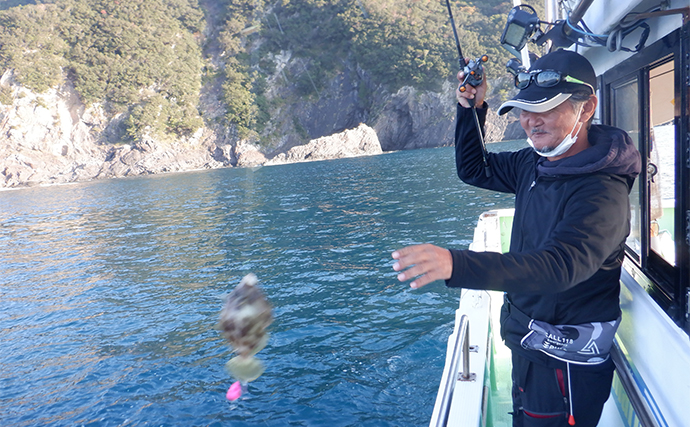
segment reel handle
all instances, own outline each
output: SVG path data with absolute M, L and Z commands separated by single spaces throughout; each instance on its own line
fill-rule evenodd
M 478 58 L 467 62 L 464 66 L 463 69 L 465 76 L 464 80 L 459 87 L 459 91 L 464 93 L 467 89 L 467 85 L 475 87 L 480 85 L 482 83 L 484 76 L 484 72 L 482 63 L 488 61 L 489 57 L 485 54 Z M 474 99 L 468 99 L 470 106 L 474 107 Z

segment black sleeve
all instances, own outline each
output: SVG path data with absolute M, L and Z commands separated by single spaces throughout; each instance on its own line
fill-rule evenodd
M 467 184 L 494 191 L 509 193 L 515 193 L 518 185 L 518 178 L 522 167 L 530 167 L 532 157 L 530 152 L 522 152 L 486 153 L 488 163 L 492 176 L 488 177 L 485 170 L 483 156 L 483 149 L 472 110 L 457 104 L 456 126 L 455 133 L 455 148 L 456 166 L 458 177 Z M 488 110 L 488 106 L 485 102 L 482 108 L 476 108 L 477 116 L 483 130 Z
M 617 177 L 601 176 L 586 179 L 566 207 L 565 215 L 543 246 L 527 252 L 509 252 L 504 254 L 488 252 L 474 252 L 467 250 L 451 250 L 453 261 L 453 270 L 451 278 L 445 282 L 447 286 L 513 292 L 550 294 L 564 291 L 592 277 L 613 253 L 619 250 L 629 231 L 629 212 L 627 184 Z

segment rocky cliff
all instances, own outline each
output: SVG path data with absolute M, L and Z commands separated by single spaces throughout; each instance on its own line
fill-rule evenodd
M 340 133 L 312 140 L 307 144 L 293 147 L 286 152 L 277 155 L 264 164 L 268 165 L 290 163 L 362 156 L 363 155 L 370 155 L 381 154 L 383 151 L 376 133 L 373 129 L 364 124 L 360 124 L 357 128 L 344 131 Z
M 59 87 L 38 95 L 16 83 L 10 71 L 6 71 L 0 80 L 3 93 L 10 94 L 11 100 L 3 99 L 0 105 L 0 188 L 48 184 L 212 168 L 274 164 L 375 154 L 386 151 L 444 146 L 452 144 L 455 107 L 452 84 L 445 82 L 441 92 L 420 91 L 407 86 L 391 94 L 382 87 L 374 87 L 363 70 L 350 66 L 334 77 L 328 87 L 312 99 L 295 97 L 296 102 L 283 104 L 274 114 L 263 135 L 254 140 L 237 140 L 230 129 L 217 124 L 201 128 L 188 137 L 169 140 L 144 134 L 135 142 L 120 143 L 118 135 L 122 135 L 122 115 L 107 114 L 107 108 L 98 104 L 84 106 L 68 79 Z M 513 138 L 505 131 L 515 124 L 515 117 L 498 118 L 494 115 L 489 118 L 487 126 L 487 142 Z M 208 92 L 200 105 L 202 111 L 218 110 L 218 104 Z M 281 59 L 286 66 L 300 66 L 299 60 L 290 61 L 289 55 Z M 291 90 L 289 86 L 274 85 L 285 93 Z M 282 96 L 277 88 L 273 96 Z M 372 95 L 362 97 L 363 91 Z M 277 67 L 276 80 L 281 70 Z
M 10 105 L 0 105 L 0 188 L 63 183 L 88 180 L 234 166 L 250 166 L 378 154 L 382 151 L 374 130 L 365 125 L 330 136 L 315 139 L 304 145 L 296 145 L 287 151 L 268 157 L 254 145 L 246 141 L 233 140 L 224 129 L 201 128 L 188 138 L 166 141 L 145 135 L 136 142 L 114 143 L 109 141 L 110 128 L 118 125 L 118 116 L 108 119 L 102 105 L 84 106 L 68 81 L 61 87 L 38 95 L 13 82 L 11 72 L 6 72 L 0 81 L 0 85 L 10 90 L 12 101 Z
M 219 167 L 229 164 L 222 147 L 215 145 L 216 136 L 207 129 L 201 129 L 189 138 L 171 143 L 160 141 L 144 136 L 139 142 L 127 144 L 115 144 L 108 141 L 108 130 L 118 122 L 118 116 L 108 118 L 101 105 L 84 106 L 68 81 L 62 86 L 37 95 L 12 81 L 12 73 L 8 70 L 0 80 L 0 85 L 11 93 L 12 100 L 11 105 L 0 105 L 0 187 L 13 187 L 29 185 L 62 183 L 95 179 Z
M 293 93 L 294 89 L 289 85 L 283 85 L 282 71 L 288 70 L 292 76 L 307 72 L 307 66 L 298 59 L 292 60 L 290 52 L 284 52 L 276 61 L 279 65 L 269 85 L 275 88 L 267 94 L 271 98 L 282 97 L 295 100 L 278 109 L 262 138 L 270 139 L 272 134 L 279 134 L 279 140 L 269 144 L 265 151 L 269 157 L 305 142 L 296 127 L 311 139 L 333 134 L 355 127 L 364 122 L 375 129 L 383 151 L 428 148 L 452 145 L 456 104 L 454 92 L 456 83 L 445 81 L 438 92 L 420 90 L 407 86 L 391 93 L 384 85 L 375 85 L 364 70 L 351 64 L 333 78 L 328 86 L 313 99 L 301 98 Z M 516 116 L 512 113 L 499 117 L 492 108 L 487 119 L 487 143 L 523 137 Z M 487 101 L 495 108 L 501 103 L 498 95 L 491 95 Z

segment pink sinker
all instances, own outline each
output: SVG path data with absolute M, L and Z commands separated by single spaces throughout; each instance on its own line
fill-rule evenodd
M 238 399 L 241 395 L 242 393 L 242 389 L 239 380 L 231 385 L 226 394 L 226 398 L 230 401 L 234 401 Z

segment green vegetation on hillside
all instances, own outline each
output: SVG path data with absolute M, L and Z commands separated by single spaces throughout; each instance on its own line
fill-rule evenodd
M 256 128 L 259 115 L 259 108 L 257 104 L 257 97 L 262 95 L 256 89 L 258 77 L 257 73 L 251 69 L 252 63 L 247 45 L 247 40 L 249 36 L 257 37 L 261 26 L 261 18 L 264 14 L 264 4 L 262 0 L 224 0 L 225 12 L 225 24 L 219 36 L 219 41 L 223 51 L 222 56 L 225 62 L 224 76 L 225 80 L 222 86 L 222 98 L 226 105 L 226 119 L 237 127 L 239 136 L 243 138 L 248 136 Z
M 136 139 L 147 133 L 187 135 L 204 124 L 197 110 L 204 61 L 202 46 L 210 44 L 202 35 L 206 22 L 197 0 L 38 0 L 34 1 L 0 0 L 0 49 L 0 68 L 14 70 L 15 78 L 24 85 L 39 92 L 58 85 L 64 78 L 70 78 L 85 103 L 105 102 L 111 114 L 126 113 L 126 137 Z M 393 91 L 406 84 L 422 89 L 439 89 L 443 79 L 452 79 L 458 69 L 457 51 L 444 0 L 284 0 L 269 4 L 261 0 L 216 0 L 215 6 L 224 12 L 213 21 L 220 24 L 216 42 L 223 65 L 213 77 L 221 77 L 227 124 L 233 124 L 242 138 L 261 131 L 269 119 L 272 106 L 265 94 L 267 78 L 275 72 L 275 63 L 268 58 L 283 51 L 292 51 L 292 60 L 304 65 L 300 72 L 282 72 L 285 81 L 296 85 L 299 96 L 308 97 L 318 95 L 329 78 L 349 63 L 355 63 L 368 72 L 375 84 L 383 84 Z M 498 45 L 510 2 L 494 0 L 451 0 L 464 54 L 475 58 L 486 53 L 492 58 L 487 66 L 493 76 L 503 75 L 508 53 Z
M 327 75 L 329 69 L 340 68 L 343 59 L 353 59 L 363 68 L 373 75 L 377 82 L 386 84 L 393 90 L 405 85 L 413 85 L 422 88 L 437 88 L 439 81 L 454 75 L 458 67 L 457 51 L 444 0 L 330 0 L 283 1 L 274 11 L 275 16 L 266 16 L 263 34 L 267 41 L 265 48 L 271 51 L 290 50 L 295 54 L 311 61 L 312 75 Z M 499 38 L 510 6 L 508 2 L 493 0 L 455 0 L 451 2 L 464 54 L 474 57 L 487 53 L 492 59 L 488 66 L 491 70 L 502 70 L 509 56 L 499 45 Z
M 65 77 L 70 77 L 85 104 L 107 101 L 112 113 L 127 112 L 127 135 L 134 139 L 149 131 L 183 135 L 199 128 L 203 124 L 196 108 L 200 86 L 202 61 L 199 44 L 195 37 L 203 27 L 203 15 L 195 0 L 54 0 L 39 4 L 16 7 L 0 12 L 0 63 L 3 69 L 12 68 L 18 81 L 24 85 L 40 92 L 56 85 Z

